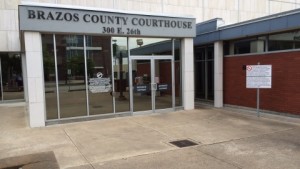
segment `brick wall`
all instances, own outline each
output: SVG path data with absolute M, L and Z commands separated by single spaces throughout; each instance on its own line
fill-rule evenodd
M 234 57 L 224 57 L 224 103 L 234 105 L 256 108 L 256 89 L 246 89 L 246 70 L 243 70 L 243 65 L 256 65 L 259 61 L 261 65 L 268 64 L 272 65 L 272 89 L 260 89 L 260 105 L 261 109 L 269 110 L 279 112 L 294 114 L 300 115 L 300 52 L 285 52 L 265 54 L 257 55 L 253 55 Z

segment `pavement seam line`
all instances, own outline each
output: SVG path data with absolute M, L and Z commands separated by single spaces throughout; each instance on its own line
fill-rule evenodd
M 194 150 L 206 155 L 207 155 L 216 159 L 220 161 L 233 166 L 239 169 L 241 169 L 243 168 L 237 165 L 239 164 L 234 164 L 230 162 L 228 162 L 223 159 L 221 159 L 213 155 L 202 151 L 198 149 L 193 147 Z
M 155 129 L 148 126 L 145 126 L 140 123 L 133 120 L 129 120 L 134 123 L 135 123 L 141 127 L 146 128 L 144 129 L 149 129 L 160 134 L 164 136 L 169 140 L 172 140 L 172 136 L 170 136 L 165 133 Z
M 283 130 L 275 131 L 273 132 L 260 134 L 246 137 L 234 139 L 224 141 L 208 144 L 203 144 L 198 146 L 208 146 L 212 145 L 225 143 L 233 141 L 237 141 L 246 139 L 258 137 L 268 135 L 274 134 L 287 131 L 293 130 L 297 128 L 297 127 L 295 128 L 290 128 Z
M 293 117 L 282 115 L 273 114 L 271 113 L 261 112 L 261 114 L 260 118 L 264 120 L 268 120 L 272 121 L 277 122 L 288 124 L 293 123 L 291 124 L 299 126 L 299 123 L 293 121 L 289 121 L 288 118 L 295 119 L 297 119 L 297 117 Z M 246 117 L 257 117 L 257 112 L 253 110 L 245 110 L 243 109 L 239 110 L 234 109 L 236 108 L 231 108 L 226 107 L 222 108 L 214 108 L 215 110 L 219 110 L 225 112 L 225 113 L 236 114 L 240 114 Z M 280 120 L 280 118 L 287 119 L 285 120 Z
M 93 169 L 95 169 L 93 165 L 91 163 L 82 153 L 77 146 L 73 140 L 70 136 L 65 129 L 64 127 L 63 130 L 64 131 L 66 135 L 75 147 L 83 158 L 87 161 L 85 162 L 89 162 L 88 163 Z
M 173 151 L 179 150 L 181 149 L 168 149 L 170 150 L 165 150 L 159 151 L 161 150 L 154 152 L 144 153 L 131 156 L 119 158 L 108 160 L 100 162 L 95 162 L 98 164 L 104 165 L 111 162 L 122 160 L 134 158 L 139 157 L 152 155 L 161 153 L 165 153 Z

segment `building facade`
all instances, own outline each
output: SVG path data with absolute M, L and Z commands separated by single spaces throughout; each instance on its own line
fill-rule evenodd
M 299 34 L 300 22 L 297 20 L 300 15 L 300 9 L 290 11 L 272 15 L 227 26 L 218 26 L 219 19 L 213 20 L 197 25 L 197 36 L 194 41 L 195 49 L 195 90 L 196 98 L 203 100 L 209 100 L 213 101 L 216 107 L 223 107 L 224 105 L 253 108 L 257 108 L 257 92 L 256 88 L 247 87 L 249 82 L 246 74 L 250 71 L 248 65 L 267 65 L 271 66 L 271 79 L 264 78 L 269 81 L 270 87 L 266 88 L 260 89 L 260 108 L 271 113 L 299 116 L 300 112 L 300 92 L 297 86 L 300 86 L 299 73 L 297 70 L 299 63 Z
M 216 107 L 221 107 L 225 104 L 249 107 L 254 107 L 253 99 L 247 100 L 235 93 L 245 93 L 244 89 L 230 83 L 232 78 L 237 78 L 234 82 L 245 82 L 236 77 L 232 64 L 239 62 L 236 56 L 250 53 L 254 50 L 262 56 L 251 56 L 249 60 L 268 55 L 273 48 L 288 48 L 272 42 L 272 38 L 277 39 L 287 35 L 284 31 L 296 31 L 297 28 L 272 30 L 262 33 L 244 35 L 254 37 L 258 44 L 251 43 L 250 47 L 245 47 L 243 36 L 224 39 L 207 39 L 207 34 L 221 29 L 245 23 L 249 20 L 261 17 L 268 20 L 276 13 L 296 9 L 300 6 L 300 1 L 296 0 L 254 0 L 250 1 L 242 0 L 194 0 L 190 1 L 178 0 L 174 1 L 164 0 L 114 0 L 110 1 L 100 0 L 2 0 L 0 4 L 0 75 L 1 103 L 25 101 L 28 106 L 30 125 L 34 127 L 71 120 L 70 121 L 114 116 L 131 115 L 135 113 L 163 111 L 194 108 L 194 98 L 201 101 L 212 101 Z M 268 96 L 270 100 L 262 98 L 268 106 L 262 105 L 264 109 L 277 112 L 297 114 L 299 110 L 296 103 L 289 102 L 288 109 L 280 108 L 272 105 L 283 102 Z M 279 98 L 283 95 L 288 95 L 294 84 L 293 80 L 289 80 L 290 84 L 284 91 L 280 88 L 272 89 L 271 93 Z M 297 61 L 297 51 L 289 52 L 283 51 Z M 281 67 L 273 70 L 281 73 Z M 269 47 L 258 45 L 268 43 Z M 284 35 L 272 35 L 277 32 Z M 293 49 L 298 47 L 294 42 Z M 274 62 L 282 62 L 275 58 Z M 292 71 L 285 66 L 287 72 Z M 251 90 L 249 96 L 254 97 Z M 296 95 L 294 101 L 300 98 Z M 288 101 L 288 97 L 281 97 Z M 280 78 L 274 77 L 273 81 Z M 276 55 L 280 57 L 280 51 Z M 131 27 L 127 26 L 131 22 Z

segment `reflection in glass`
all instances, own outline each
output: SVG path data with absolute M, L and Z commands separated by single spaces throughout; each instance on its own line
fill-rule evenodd
M 295 31 L 284 33 L 277 34 L 271 35 L 269 35 L 268 50 L 269 51 L 283 50 L 294 49 L 300 48 L 300 41 L 299 43 L 300 31 L 298 30 L 296 31 Z
M 195 97 L 201 99 L 205 99 L 205 79 L 205 48 L 203 47 L 199 48 L 196 48 L 195 53 Z
M 210 45 L 211 46 L 207 46 L 197 47 L 195 49 L 195 97 L 199 99 L 209 100 L 213 100 L 214 98 L 214 47 Z
M 206 66 L 207 68 L 206 73 L 207 83 L 206 81 L 207 89 L 207 97 L 206 99 L 210 100 L 214 100 L 214 48 L 213 46 L 209 46 L 208 48 L 207 46 L 207 52 Z
M 130 51 L 130 55 L 172 55 L 172 40 L 169 38 L 129 38 Z
M 174 45 L 175 51 L 174 50 L 175 66 L 174 70 L 175 78 L 175 106 L 180 107 L 178 106 L 182 106 L 182 86 L 181 65 L 182 65 L 181 58 L 181 41 L 179 39 L 175 39 L 174 41 Z
M 150 85 L 151 83 L 151 61 L 149 60 L 132 60 L 133 74 L 133 111 L 143 111 L 152 110 L 152 98 Z
M 157 89 L 155 95 L 155 109 L 161 109 L 172 108 L 172 64 L 171 60 L 155 60 L 155 79 L 154 83 L 158 84 L 157 85 Z
M 79 35 L 56 35 L 57 59 L 58 78 L 60 106 L 60 110 L 61 118 L 81 116 L 87 116 L 86 105 L 86 95 L 85 72 L 85 67 L 83 41 L 83 36 Z
M 24 99 L 23 84 L 22 69 L 21 62 L 21 58 L 20 54 L 6 53 L 8 54 L 1 54 L 0 57 L 0 90 L 0 101 Z
M 118 112 L 126 112 L 130 111 L 130 105 L 129 100 L 130 102 L 129 87 L 129 82 L 128 61 L 128 55 L 127 38 L 125 37 L 113 37 L 112 39 L 113 53 L 113 63 L 114 77 L 114 81 L 115 89 L 114 87 L 115 95 L 115 111 Z
M 89 100 L 89 111 L 90 115 L 102 114 L 109 113 L 113 113 L 112 90 L 112 84 L 111 79 L 112 75 L 111 66 L 111 38 L 102 36 L 86 36 L 87 63 L 88 79 L 89 90 L 88 94 Z
M 58 119 L 57 100 L 56 80 L 55 63 L 54 46 L 53 35 L 51 34 L 44 34 L 46 35 L 42 35 L 42 40 L 43 56 L 44 76 L 45 91 L 46 111 L 46 119 Z

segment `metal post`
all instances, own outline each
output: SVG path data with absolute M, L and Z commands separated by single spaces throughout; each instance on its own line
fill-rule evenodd
M 120 75 L 119 82 L 119 86 L 118 84 L 120 94 L 119 97 L 119 99 L 120 101 L 127 100 L 125 96 L 123 94 L 123 86 L 124 88 L 123 81 L 123 72 L 124 74 L 123 67 L 123 56 L 122 51 L 120 51 L 119 60 L 119 71 Z
M 112 39 L 112 36 L 110 39 L 111 41 L 110 40 L 111 44 L 111 51 L 114 51 L 112 52 L 111 53 L 111 58 L 114 58 L 112 59 L 111 60 L 111 71 L 112 69 L 111 73 L 112 71 L 111 75 L 111 79 L 112 87 L 111 92 L 113 104 L 113 111 L 114 115 L 116 113 L 116 109 L 115 94 L 115 82 L 114 78 L 115 80 L 114 73 L 114 68 L 116 65 L 116 55 L 115 57 L 116 48 L 114 48 L 114 45 L 116 44 L 112 43 L 113 42 L 117 43 L 116 42 L 117 40 Z
M 0 59 L 0 83 L 1 87 L 0 85 L 1 93 L 1 101 L 3 101 L 3 87 L 2 74 L 2 67 L 1 63 L 2 65 L 1 61 L 1 57 Z
M 87 116 L 91 115 L 90 114 L 89 109 L 89 94 L 88 90 L 89 90 L 88 82 L 87 61 L 87 54 L 86 39 L 86 35 L 83 35 L 84 51 L 84 56 L 85 72 L 85 80 L 86 96 L 86 106 Z
M 172 91 L 172 107 L 175 111 L 176 104 L 175 95 L 176 94 L 175 91 L 176 93 L 175 88 L 176 90 L 175 86 L 176 88 L 175 83 L 175 62 L 174 64 L 175 60 L 174 62 L 175 58 L 174 60 L 175 56 L 175 39 L 172 39 L 172 52 L 171 67 L 172 85 L 171 83 Z
M 133 64 L 132 66 L 133 59 L 131 59 L 131 56 L 130 51 L 131 47 L 129 43 L 129 38 L 127 38 L 127 42 L 128 56 L 129 66 L 128 64 L 129 68 L 129 81 L 130 97 L 130 111 L 132 116 L 133 114 L 133 110 L 134 112 L 133 107 L 133 83 L 132 79 L 133 77 L 132 72 L 132 68 Z
M 60 99 L 59 84 L 58 74 L 57 59 L 57 55 L 56 40 L 56 36 L 57 35 L 53 34 L 53 43 L 54 53 L 55 69 L 55 76 L 56 86 L 57 102 L 57 109 L 58 119 L 62 118 L 61 117 L 60 106 Z
M 259 107 L 260 105 L 260 91 L 258 87 L 257 90 L 257 117 L 260 117 Z
M 259 92 L 260 86 L 258 86 L 257 91 L 257 117 L 260 117 L 259 107 L 260 105 L 260 90 Z M 260 62 L 258 62 L 257 65 L 260 65 Z

